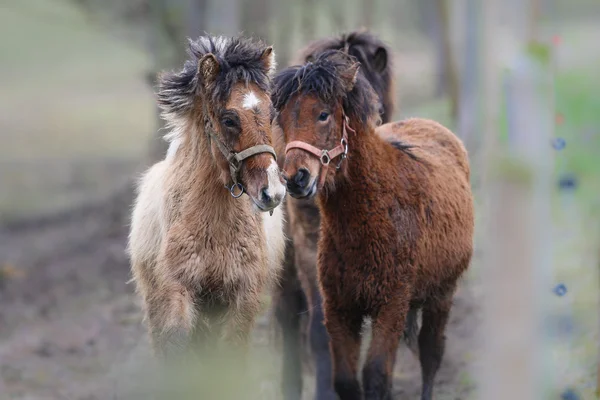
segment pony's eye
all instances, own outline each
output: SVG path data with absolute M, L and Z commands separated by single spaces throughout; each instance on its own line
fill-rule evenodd
M 229 128 L 233 128 L 236 126 L 236 122 L 231 118 L 224 118 L 222 121 L 222 122 L 224 126 Z
M 327 120 L 330 114 L 324 111 L 325 112 L 321 112 L 318 118 L 319 121 L 323 121 L 323 122 Z

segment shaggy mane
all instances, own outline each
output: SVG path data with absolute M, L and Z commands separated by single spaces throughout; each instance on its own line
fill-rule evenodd
M 203 36 L 194 41 L 189 39 L 188 59 L 180 71 L 163 73 L 159 76 L 157 97 L 159 105 L 163 112 L 162 116 L 168 123 L 176 127 L 176 121 L 181 120 L 192 110 L 195 98 L 198 94 L 198 62 L 204 55 L 212 53 L 218 61 L 220 69 L 211 93 L 209 93 L 210 98 L 205 100 L 218 107 L 226 102 L 234 85 L 239 82 L 252 83 L 256 84 L 260 89 L 268 92 L 270 86 L 269 77 L 274 72 L 275 64 L 273 60 L 270 70 L 266 70 L 264 65 L 261 61 L 261 57 L 267 46 L 263 42 L 241 37 L 230 38 L 224 37 Z M 170 140 L 172 135 L 166 134 L 165 139 Z
M 349 68 L 352 64 L 357 62 L 355 58 L 337 50 L 330 50 L 319 55 L 314 62 L 309 62 L 301 66 L 295 66 L 284 69 L 275 76 L 272 99 L 274 108 L 279 112 L 292 97 L 297 94 L 316 94 L 322 102 L 333 105 L 342 100 L 345 113 L 351 118 L 354 117 L 365 123 L 379 112 L 379 101 L 371 86 L 364 76 L 359 73 L 353 88 L 349 93 L 346 89 L 348 85 L 341 76 L 340 71 Z
M 393 68 L 392 53 L 389 47 L 375 35 L 365 30 L 360 30 L 347 33 L 334 37 L 323 38 L 310 43 L 299 53 L 300 63 L 305 63 L 314 60 L 319 54 L 329 50 L 338 50 L 343 51 L 356 58 L 361 65 L 360 70 L 379 97 L 382 107 L 380 111 L 383 123 L 388 123 L 394 112 L 393 85 Z M 378 58 L 377 55 L 384 56 L 384 59 Z

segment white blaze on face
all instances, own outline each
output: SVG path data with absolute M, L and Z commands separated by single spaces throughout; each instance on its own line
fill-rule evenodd
M 244 109 L 252 109 L 256 107 L 260 104 L 260 100 L 255 94 L 252 90 L 244 95 L 243 103 L 242 105 Z
M 285 185 L 282 184 L 280 178 L 280 173 L 279 168 L 275 160 L 271 160 L 271 164 L 267 170 L 268 182 L 267 194 L 272 198 L 277 198 L 281 199 L 285 196 L 286 192 Z

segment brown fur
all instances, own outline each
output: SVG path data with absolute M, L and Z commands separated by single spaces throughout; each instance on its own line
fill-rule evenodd
M 370 87 L 356 76 L 357 65 L 335 54 L 323 59 L 324 65 L 334 65 L 338 81 L 348 92 L 348 100 L 340 98 L 334 103 L 324 101 L 320 94 L 301 92 L 282 102 L 279 120 L 288 142 L 298 140 L 323 148 L 332 148 L 340 141 L 342 126 L 342 100 L 351 107 L 344 110 L 356 132 L 350 134 L 348 158 L 339 172 L 329 172 L 324 188 L 317 196 L 321 217 L 321 231 L 318 248 L 318 276 L 324 299 L 325 322 L 331 341 L 334 369 L 334 386 L 341 399 L 362 399 L 363 395 L 357 379 L 357 366 L 361 340 L 360 331 L 364 318 L 372 318 L 373 336 L 363 371 L 364 396 L 368 399 L 389 399 L 397 346 L 402 335 L 409 310 L 423 308 L 423 321 L 419 336 L 419 350 L 423 379 L 422 399 L 431 399 L 434 379 L 443 355 L 445 327 L 457 281 L 468 266 L 472 255 L 474 217 L 467 153 L 459 139 L 443 126 L 430 120 L 412 119 L 375 128 L 373 114 L 366 121 L 359 118 L 369 106 L 368 93 Z M 320 164 L 316 157 L 295 148 L 287 154 L 284 171 L 291 196 L 302 197 L 312 194 L 311 183 L 318 179 Z M 290 182 L 301 167 L 310 171 L 311 181 L 307 186 L 293 191 Z M 322 110 L 331 110 L 330 118 L 323 122 L 317 119 Z
M 322 301 L 317 278 L 317 244 L 320 226 L 320 217 L 318 208 L 314 199 L 296 199 L 287 197 L 286 203 L 288 234 L 289 239 L 286 244 L 286 262 L 280 284 L 276 289 L 274 298 L 275 314 L 283 332 L 284 346 L 284 390 L 287 400 L 300 398 L 302 385 L 301 374 L 301 344 L 308 344 L 314 362 L 317 385 L 315 389 L 315 399 L 321 400 L 336 399 L 332 384 L 329 339 L 323 321 Z M 349 54 L 356 56 L 361 63 L 361 72 L 371 84 L 378 96 L 382 105 L 381 116 L 383 123 L 389 122 L 394 111 L 393 68 L 391 61 L 393 56 L 389 48 L 379 39 L 367 31 L 355 31 L 340 36 L 321 39 L 310 43 L 296 55 L 296 63 L 302 64 L 313 60 L 320 54 L 330 49 L 347 50 Z M 275 145 L 278 155 L 278 161 L 281 169 L 285 160 L 285 139 L 282 131 L 275 123 L 273 130 Z M 406 339 L 412 339 L 414 335 L 408 335 Z
M 273 156 L 262 153 L 244 161 L 240 178 L 249 195 L 234 199 L 224 187 L 231 179 L 227 162 L 217 148 L 214 139 L 207 139 L 205 122 L 207 117 L 220 138 L 237 151 L 259 144 L 271 144 L 269 94 L 252 81 L 233 83 L 226 100 L 221 104 L 211 101 L 211 86 L 217 81 L 220 67 L 217 59 L 209 54 L 200 58 L 197 69 L 202 86 L 192 91 L 196 96 L 182 114 L 174 115 L 173 106 L 167 104 L 165 117 L 173 129 L 171 146 L 166 159 L 155 164 L 144 175 L 140 183 L 132 218 L 129 247 L 133 277 L 140 295 L 154 348 L 161 357 L 186 349 L 198 340 L 223 338 L 230 343 L 245 347 L 254 321 L 261 307 L 261 295 L 274 281 L 281 266 L 284 247 L 282 210 L 276 207 L 273 216 L 258 212 L 256 198 L 261 188 L 281 185 L 278 177 L 276 183 L 268 173 L 274 167 Z M 231 135 L 218 118 L 222 110 L 236 111 L 239 118 L 239 135 Z M 264 61 L 264 73 L 268 74 L 273 62 L 270 50 L 264 46 L 260 61 Z M 255 107 L 248 107 L 245 102 L 249 91 L 259 100 Z M 173 92 L 164 92 L 165 102 L 169 102 Z M 175 81 L 183 78 L 176 76 L 161 79 Z M 175 106 L 184 103 L 176 97 Z

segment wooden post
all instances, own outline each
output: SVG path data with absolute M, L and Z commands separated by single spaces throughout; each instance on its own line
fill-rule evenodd
M 499 14 L 500 9 L 494 9 L 494 0 L 484 3 L 484 46 L 486 50 L 484 75 L 485 101 L 485 160 L 489 161 L 484 171 L 486 194 L 485 210 L 484 287 L 484 344 L 481 393 L 480 398 L 485 400 L 516 399 L 540 400 L 550 398 L 552 365 L 549 359 L 547 331 L 543 325 L 548 312 L 545 307 L 544 296 L 548 296 L 552 274 L 551 236 L 552 218 L 550 204 L 551 193 L 552 149 L 550 145 L 553 123 L 553 86 L 547 47 L 524 43 L 516 58 L 503 64 L 510 66 L 506 88 L 511 107 L 507 110 L 511 141 L 506 145 L 498 142 L 499 82 L 499 65 L 504 60 L 495 60 L 491 53 L 495 51 L 493 26 L 497 26 L 494 16 Z

